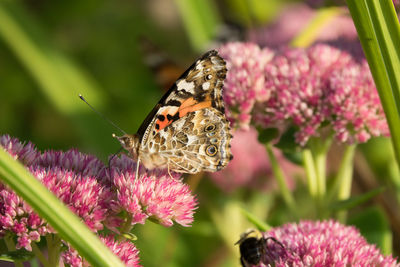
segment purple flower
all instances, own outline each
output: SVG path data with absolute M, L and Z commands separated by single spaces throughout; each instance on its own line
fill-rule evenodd
M 323 44 L 318 44 L 308 48 L 287 48 L 273 53 L 268 49 L 257 49 L 252 46 L 252 57 L 243 57 L 235 51 L 243 51 L 250 44 L 230 43 L 220 49 L 229 66 L 236 65 L 233 69 L 229 71 L 224 88 L 224 94 L 226 101 L 227 116 L 233 124 L 242 128 L 248 128 L 249 124 L 260 125 L 265 128 L 277 128 L 283 133 L 287 128 L 292 127 L 296 128 L 295 137 L 297 143 L 304 146 L 311 137 L 324 137 L 333 133 L 339 142 L 365 142 L 372 136 L 388 135 L 388 127 L 367 63 L 358 63 L 348 52 Z M 258 79 L 247 79 L 244 87 L 241 81 L 241 73 L 252 75 L 253 70 L 246 65 L 246 58 L 250 58 L 250 63 L 254 65 L 253 61 L 260 58 L 260 65 L 265 67 L 261 74 L 258 68 L 253 68 L 257 75 Z M 266 53 L 270 55 L 274 54 L 273 58 L 266 61 L 264 56 Z M 235 65 L 236 61 L 242 62 Z
M 141 172 L 140 176 L 135 181 L 135 166 L 130 158 L 123 156 L 120 158 L 116 158 L 110 163 L 113 167 L 113 181 L 116 192 L 116 196 L 114 201 L 112 201 L 112 209 L 117 213 L 124 211 L 128 213 L 132 220 L 132 224 L 140 223 L 143 224 L 147 218 L 151 217 L 157 220 L 164 226 L 172 226 L 174 221 L 184 226 L 189 226 L 193 221 L 193 215 L 198 203 L 195 198 L 191 193 L 189 187 L 180 180 L 171 178 L 167 171 L 145 172 Z M 119 169 L 115 166 L 128 166 L 125 168 Z
M 124 264 L 129 267 L 136 267 L 140 266 L 139 261 L 138 254 L 139 252 L 133 243 L 129 241 L 125 241 L 117 242 L 113 236 L 100 236 L 100 238 L 107 247 L 111 249 L 114 254 L 117 255 Z M 63 252 L 61 256 L 64 263 L 71 265 L 69 266 L 77 267 L 88 266 L 88 264 L 71 246 L 67 251 Z
M 299 224 L 293 223 L 274 228 L 269 231 L 264 233 L 264 238 L 273 237 L 277 239 L 284 247 L 269 239 L 266 245 L 266 252 L 263 258 L 264 263 L 260 263 L 258 266 L 340 266 L 400 266 L 392 256 L 384 256 L 375 246 L 368 243 L 355 227 L 351 226 L 346 226 L 332 220 L 320 222 L 302 221 Z

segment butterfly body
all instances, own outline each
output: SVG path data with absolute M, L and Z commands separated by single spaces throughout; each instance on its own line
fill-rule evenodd
M 231 137 L 229 123 L 224 116 L 224 106 L 222 98 L 222 87 L 227 71 L 224 60 L 220 57 L 216 51 L 210 51 L 197 60 L 175 83 L 149 114 L 135 135 L 124 135 L 118 139 L 134 160 L 139 160 L 147 169 L 166 168 L 175 172 L 188 173 L 196 173 L 202 171 L 217 171 L 226 166 L 232 158 L 230 150 L 230 143 Z

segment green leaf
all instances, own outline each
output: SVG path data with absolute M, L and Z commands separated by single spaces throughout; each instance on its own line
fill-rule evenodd
M 383 212 L 379 206 L 375 206 L 363 210 L 359 213 L 352 216 L 349 220 L 349 224 L 356 226 L 360 231 L 362 235 L 366 238 L 369 243 L 375 244 L 381 249 L 383 254 L 388 255 L 392 253 L 392 234 L 389 223 L 385 215 L 384 210 Z
M 283 156 L 291 162 L 297 165 L 301 166 L 303 163 L 303 156 L 302 152 L 298 151 L 294 152 L 289 152 L 283 151 Z
M 298 145 L 295 141 L 295 136 L 296 128 L 292 127 L 291 127 L 285 131 L 282 135 L 279 141 L 275 146 L 283 151 L 290 153 L 293 152 L 298 152 Z
M 13 262 L 16 261 L 28 261 L 35 257 L 34 253 L 24 250 L 19 250 L 17 251 L 10 251 L 6 253 L 1 253 L 0 256 L 0 260 L 5 261 Z
M 22 164 L 15 160 L 6 152 L 0 148 L 0 177 L 2 181 L 9 186 L 20 196 L 38 213 L 40 217 L 46 220 L 55 229 L 62 239 L 68 242 L 89 262 L 94 266 L 124 266 L 120 260 L 85 226 L 77 216 L 50 192 L 36 179 L 30 174 Z
M 380 187 L 375 189 L 361 195 L 356 196 L 348 198 L 349 199 L 333 202 L 333 203 L 329 205 L 329 209 L 336 211 L 339 210 L 347 210 L 355 207 L 364 203 L 372 198 L 377 195 L 383 192 L 385 189 L 384 187 Z
M 400 108 L 400 51 L 399 47 L 400 39 L 400 27 L 393 4 L 391 0 L 346 0 L 365 54 L 373 76 L 389 126 L 393 144 L 398 164 L 400 161 L 400 116 L 399 112 Z
M 266 144 L 270 142 L 279 136 L 279 130 L 275 128 L 266 128 L 268 129 L 263 128 L 259 127 L 261 128 L 257 128 L 258 134 L 258 141 L 263 144 Z

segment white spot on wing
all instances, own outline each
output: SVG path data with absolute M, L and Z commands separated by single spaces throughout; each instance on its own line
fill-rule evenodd
M 208 90 L 210 87 L 210 82 L 206 82 L 202 84 L 202 89 L 204 90 Z
M 177 89 L 178 91 L 185 90 L 187 92 L 194 94 L 194 86 L 195 88 L 194 82 L 188 82 L 184 79 L 180 79 L 182 80 L 177 81 Z

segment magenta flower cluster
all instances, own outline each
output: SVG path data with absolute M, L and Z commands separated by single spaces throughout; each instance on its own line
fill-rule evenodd
M 142 170 L 140 176 L 135 180 L 134 162 L 127 157 L 114 158 L 110 167 L 106 166 L 94 156 L 86 155 L 75 150 L 70 150 L 66 152 L 54 151 L 38 152 L 31 143 L 23 144 L 18 139 L 3 135 L 0 139 L 0 145 L 14 157 L 24 163 L 30 172 L 71 209 L 92 231 L 97 233 L 107 227 L 117 233 L 124 224 L 124 231 L 129 230 L 136 223 L 144 224 L 146 219 L 150 217 L 165 226 L 172 226 L 174 221 L 184 226 L 188 226 L 192 223 L 194 211 L 198 203 L 186 184 L 181 181 L 178 176 L 171 178 L 167 172 L 157 170 L 149 173 Z M 17 240 L 16 249 L 24 248 L 30 251 L 32 250 L 32 242 L 36 242 L 48 234 L 55 233 L 54 229 L 36 213 L 18 196 L 10 188 L 0 184 L 0 235 L 3 237 L 7 235 L 15 236 Z M 104 236 L 103 240 L 123 261 L 138 262 L 136 247 L 127 243 L 117 243 Z M 75 267 L 74 262 L 82 261 L 71 247 L 69 252 L 62 254 L 63 260 Z M 120 214 L 128 214 L 122 218 Z M 129 253 L 135 256 L 130 257 Z
M 284 225 L 280 227 L 274 228 L 269 231 L 264 233 L 264 237 L 275 237 L 281 244 L 269 240 L 266 244 L 266 252 L 262 261 L 258 266 L 274 266 L 278 267 L 291 266 L 372 266 L 390 267 L 400 266 L 392 256 L 384 256 L 375 245 L 369 244 L 356 228 L 352 226 L 346 226 L 332 220 L 319 222 L 304 221 Z
M 324 44 L 319 44 L 306 48 L 287 48 L 274 51 L 268 48 L 261 49 L 257 45 L 250 43 L 229 43 L 219 49 L 220 53 L 227 60 L 228 72 L 224 88 L 224 98 L 226 102 L 227 116 L 237 127 L 246 128 L 250 124 L 260 125 L 266 128 L 277 128 L 283 131 L 290 127 L 295 127 L 296 131 L 295 136 L 297 143 L 304 146 L 311 137 L 320 137 L 324 134 L 332 132 L 338 141 L 350 143 L 367 141 L 371 136 L 390 135 L 383 110 L 371 75 L 368 66 L 365 62 L 360 63 L 347 52 Z

